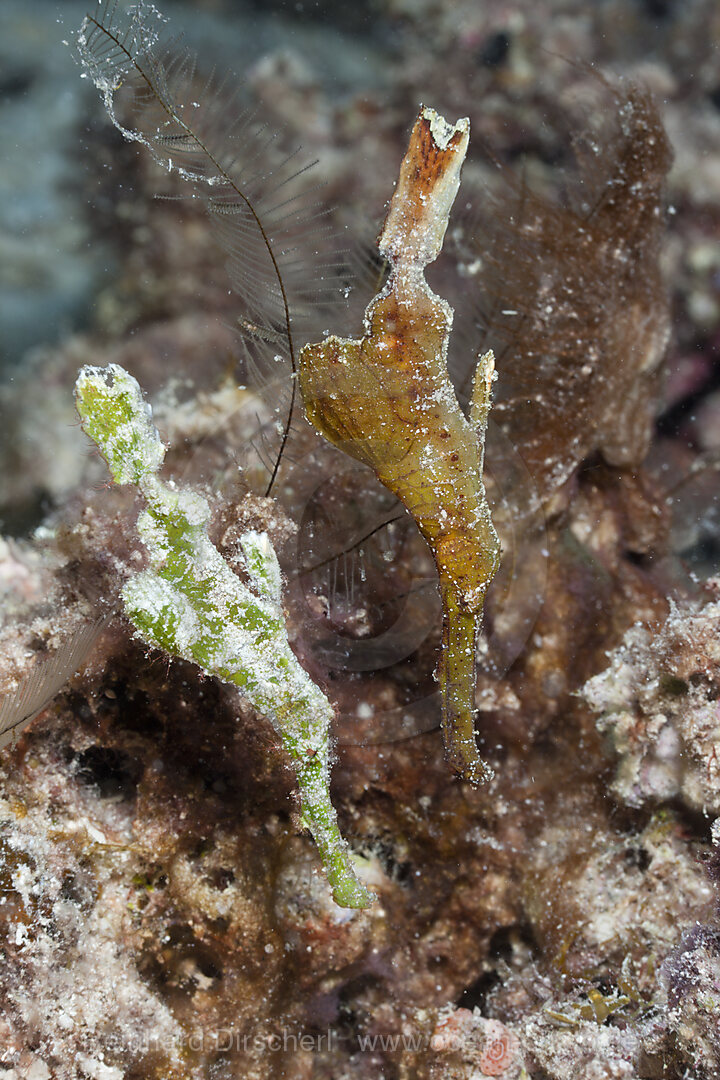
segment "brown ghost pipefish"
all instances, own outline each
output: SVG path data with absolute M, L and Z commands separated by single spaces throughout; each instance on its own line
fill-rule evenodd
M 454 771 L 475 784 L 492 777 L 491 769 L 478 755 L 474 733 L 475 647 L 485 594 L 499 563 L 499 541 L 492 522 L 482 480 L 484 439 L 494 374 L 493 353 L 481 355 L 476 369 L 469 419 L 462 412 L 447 371 L 447 347 L 454 314 L 448 303 L 428 289 L 423 270 L 440 252 L 469 140 L 469 121 L 463 118 L 453 127 L 434 111 L 424 107 L 415 124 L 378 247 L 391 266 L 390 278 L 365 312 L 365 335 L 357 341 L 332 336 L 301 351 L 297 373 L 308 419 L 327 440 L 372 468 L 382 483 L 406 505 L 431 549 L 436 563 L 443 606 L 442 648 L 437 672 L 442 694 L 442 722 L 447 758 Z

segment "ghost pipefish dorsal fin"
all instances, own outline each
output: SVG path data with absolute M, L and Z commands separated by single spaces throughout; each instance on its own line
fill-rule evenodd
M 465 119 L 452 126 L 431 109 L 423 108 L 416 122 L 378 246 L 392 267 L 387 283 L 365 311 L 365 335 L 357 341 L 332 337 L 302 350 L 297 369 L 307 417 L 322 435 L 353 457 L 371 466 L 383 484 L 397 495 L 413 515 L 434 556 L 439 576 L 443 607 L 443 643 L 438 671 L 443 703 L 443 728 L 447 757 L 455 772 L 476 784 L 492 775 L 478 754 L 474 736 L 475 646 L 485 593 L 499 561 L 499 543 L 490 516 L 482 480 L 482 452 L 494 366 L 492 353 L 480 357 L 469 421 L 462 412 L 447 371 L 447 347 L 454 312 L 446 301 L 432 293 L 425 280 L 424 267 L 439 255 L 468 143 L 469 125 Z

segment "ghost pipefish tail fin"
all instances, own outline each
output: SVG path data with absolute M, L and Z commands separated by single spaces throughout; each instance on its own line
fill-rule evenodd
M 499 544 L 486 500 L 482 477 L 483 443 L 494 370 L 492 353 L 480 357 L 469 419 L 462 412 L 447 372 L 447 349 L 453 314 L 447 302 L 430 291 L 423 270 L 440 253 L 468 142 L 470 125 L 465 119 L 452 126 L 431 109 L 423 108 L 416 122 L 378 247 L 391 266 L 388 282 L 365 311 L 365 334 L 359 341 L 330 337 L 301 351 L 297 368 L 307 418 L 324 437 L 357 459 L 372 467 L 383 484 L 396 494 L 413 515 L 435 558 L 443 604 L 443 643 L 438 671 L 443 703 L 443 727 L 447 757 L 454 771 L 474 784 L 493 775 L 478 754 L 474 734 L 475 646 L 485 593 L 499 562 Z

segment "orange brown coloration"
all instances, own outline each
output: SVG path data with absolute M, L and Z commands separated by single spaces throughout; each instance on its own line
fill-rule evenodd
M 422 109 L 415 125 L 378 247 L 392 267 L 388 283 L 365 311 L 365 336 L 358 341 L 332 337 L 302 350 L 298 370 L 307 418 L 325 438 L 374 470 L 381 482 L 398 496 L 412 514 L 433 553 L 438 570 L 444 615 L 442 648 L 438 672 L 443 701 L 443 728 L 448 761 L 461 776 L 475 784 L 491 776 L 490 768 L 478 757 L 474 734 L 475 644 L 485 593 L 499 562 L 499 547 L 482 484 L 483 443 L 494 370 L 493 353 L 485 353 L 478 362 L 469 419 L 463 415 L 447 372 L 446 355 L 453 314 L 451 307 L 427 287 L 423 268 L 440 253 L 468 142 L 469 122 L 462 119 L 453 127 L 431 109 Z

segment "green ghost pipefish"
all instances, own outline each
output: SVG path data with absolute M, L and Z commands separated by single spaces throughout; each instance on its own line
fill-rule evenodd
M 334 709 L 329 701 L 304 670 L 291 650 L 281 604 L 281 573 L 275 552 L 266 533 L 249 530 L 240 539 L 249 585 L 244 585 L 208 538 L 209 504 L 198 493 L 179 489 L 157 476 L 166 453 L 136 380 L 114 363 L 106 368 L 83 367 L 76 382 L 76 402 L 84 430 L 96 442 L 116 483 L 137 485 L 147 505 L 138 520 L 138 532 L 148 552 L 150 567 L 126 580 L 122 593 L 126 611 L 141 638 L 173 655 L 196 663 L 205 673 L 236 685 L 256 710 L 269 718 L 280 736 L 297 772 L 303 822 L 315 839 L 336 903 L 344 907 L 365 908 L 374 898 L 355 873 L 347 845 L 340 834 L 329 791 L 329 731 Z

